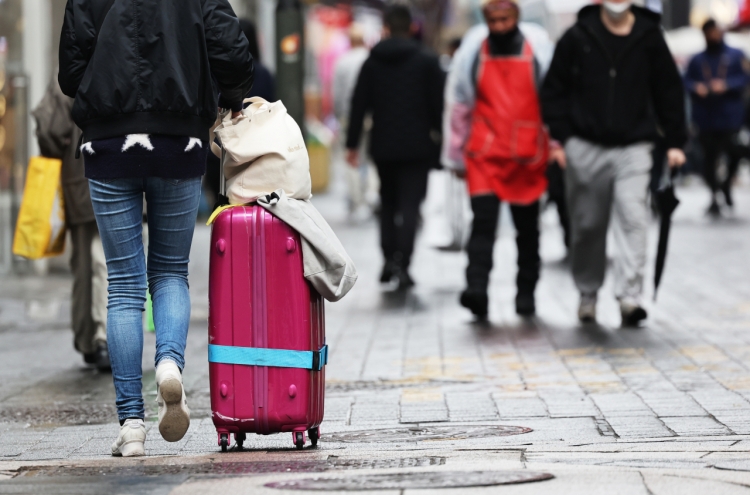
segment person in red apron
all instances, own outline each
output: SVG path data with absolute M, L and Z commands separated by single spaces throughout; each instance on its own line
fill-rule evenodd
M 517 233 L 518 259 L 516 310 L 520 316 L 532 316 L 536 311 L 534 294 L 540 271 L 539 240 L 539 199 L 547 188 L 546 170 L 549 154 L 548 136 L 542 120 L 537 88 L 541 72 L 532 47 L 518 27 L 519 7 L 515 0 L 488 0 L 482 8 L 491 34 L 482 43 L 475 64 L 475 101 L 471 114 L 471 128 L 464 150 L 466 176 L 474 217 L 468 248 L 469 263 L 466 274 L 468 287 L 461 295 L 461 303 L 481 319 L 487 317 L 489 276 L 493 263 L 493 250 L 501 202 L 508 201 Z

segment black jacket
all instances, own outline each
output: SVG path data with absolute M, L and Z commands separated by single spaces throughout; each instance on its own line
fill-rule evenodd
M 219 91 L 222 96 L 222 106 L 237 108 L 252 85 L 253 64 L 247 41 L 227 0 L 167 0 L 115 1 L 109 13 L 104 12 L 109 2 L 105 0 L 68 0 L 60 43 L 58 80 L 64 94 L 75 98 L 72 117 L 83 131 L 86 141 L 139 133 L 187 136 L 208 140 L 208 130 L 216 119 Z M 96 26 L 104 19 L 97 42 Z
M 660 128 L 669 147 L 682 147 L 686 141 L 685 95 L 680 75 L 661 31 L 659 15 L 639 7 L 631 7 L 637 18 L 629 40 L 616 59 L 611 56 L 597 32 L 597 25 L 602 26 L 599 5 L 585 7 L 580 11 L 576 25 L 569 29 L 558 43 L 550 69 L 546 77 L 540 94 L 544 118 L 554 139 L 564 142 L 570 137 L 577 136 L 605 146 L 620 146 L 642 141 L 652 141 L 658 137 Z
M 435 138 L 441 130 L 441 124 L 445 75 L 436 56 L 427 52 L 415 41 L 403 38 L 391 38 L 380 42 L 373 48 L 369 57 L 363 65 L 353 95 L 347 137 L 347 148 L 357 148 L 361 137 L 364 117 L 368 112 L 372 113 L 373 124 L 370 140 L 370 153 L 377 164 L 392 162 L 409 162 L 436 165 L 439 158 L 439 144 Z

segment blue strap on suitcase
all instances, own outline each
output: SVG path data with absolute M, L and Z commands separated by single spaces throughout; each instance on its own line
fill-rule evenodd
M 321 371 L 328 361 L 328 346 L 324 345 L 319 351 L 300 351 L 277 349 L 208 345 L 208 359 L 211 363 L 290 368 L 307 369 L 315 371 Z

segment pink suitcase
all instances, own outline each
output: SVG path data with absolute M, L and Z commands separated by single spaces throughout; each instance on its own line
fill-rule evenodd
M 241 449 L 247 433 L 266 434 L 291 431 L 296 448 L 303 448 L 308 435 L 314 447 L 317 443 L 324 410 L 324 367 L 327 361 L 323 300 L 304 278 L 300 234 L 259 206 L 243 206 L 227 209 L 215 219 L 211 243 L 209 301 L 209 368 L 212 414 L 222 451 L 227 451 L 230 433 L 234 435 L 237 446 Z

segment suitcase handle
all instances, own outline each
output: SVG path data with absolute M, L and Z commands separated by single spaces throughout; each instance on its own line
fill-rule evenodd
M 300 351 L 277 349 L 240 347 L 232 346 L 208 345 L 208 359 L 210 363 L 240 365 L 306 369 L 314 371 L 321 371 L 328 362 L 328 346 L 324 345 L 319 351 Z

